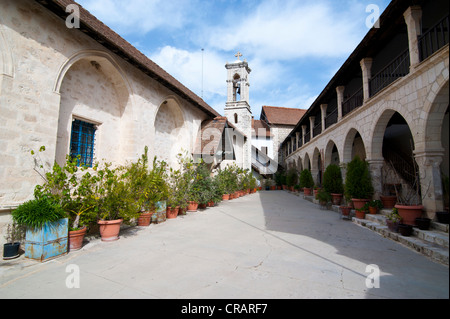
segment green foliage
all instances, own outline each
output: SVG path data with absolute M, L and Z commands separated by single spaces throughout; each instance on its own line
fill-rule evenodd
M 367 203 L 368 207 L 374 207 L 378 209 L 382 209 L 383 207 L 383 205 L 381 201 L 379 200 L 373 200 Z
M 391 212 L 387 215 L 387 219 L 393 222 L 401 222 L 402 219 L 398 212 L 398 210 L 397 208 L 393 208 Z
M 331 194 L 327 191 L 325 189 L 321 188 L 318 192 L 317 194 L 317 198 L 322 205 L 326 205 L 327 203 L 331 202 L 332 198 Z
M 274 176 L 276 185 L 279 186 L 286 185 L 286 181 L 287 177 L 285 172 L 283 171 L 277 171 Z
M 286 185 L 289 187 L 291 187 L 297 184 L 298 182 L 298 174 L 296 169 L 294 168 L 290 168 L 287 173 L 286 176 Z
M 311 172 L 307 169 L 306 169 L 302 171 L 300 175 L 300 187 L 305 188 L 312 188 L 314 185 L 314 181 L 312 177 Z
M 345 185 L 345 191 L 347 198 L 364 199 L 370 198 L 372 195 L 374 190 L 372 185 L 371 178 L 368 166 L 368 163 L 362 160 L 357 156 L 348 164 Z
M 49 222 L 54 222 L 67 217 L 66 213 L 59 203 L 55 201 L 52 197 L 42 196 L 42 197 L 28 201 L 22 204 L 10 214 L 12 214 L 13 221 L 19 225 L 24 226 L 31 229 L 38 229 L 42 227 Z
M 323 188 L 328 192 L 331 194 L 343 194 L 344 192 L 344 188 L 342 175 L 340 167 L 338 165 L 332 164 L 327 167 L 324 173 L 323 180 Z

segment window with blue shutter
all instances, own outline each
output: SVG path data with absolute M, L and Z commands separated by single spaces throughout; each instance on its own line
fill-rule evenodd
M 77 119 L 72 122 L 72 128 L 70 150 L 70 156 L 75 157 L 80 156 L 80 160 L 79 165 L 82 166 L 93 167 L 94 151 L 94 145 L 95 135 L 96 129 L 94 124 L 88 123 Z

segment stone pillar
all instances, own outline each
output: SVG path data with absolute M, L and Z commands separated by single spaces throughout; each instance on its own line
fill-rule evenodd
M 440 166 L 444 157 L 444 150 L 437 150 L 435 151 L 430 151 L 414 152 L 416 161 L 419 167 L 420 182 L 422 197 L 422 203 L 425 208 L 427 217 L 433 219 L 436 211 L 443 211 L 444 205 L 443 191 Z
M 311 140 L 313 139 L 314 135 L 313 129 L 314 131 L 315 116 L 313 116 L 309 118 L 310 122 L 310 132 Z
M 322 133 L 326 128 L 326 124 L 327 108 L 328 104 L 322 104 L 320 105 L 321 111 L 322 128 Z
M 302 142 L 303 146 L 305 143 L 305 139 L 307 127 L 306 125 L 302 125 L 302 138 L 303 144 Z
M 292 152 L 296 151 L 295 150 L 294 144 L 295 138 L 293 137 L 291 137 L 291 142 Z
M 299 147 L 300 133 L 301 132 L 296 132 L 296 143 L 297 149 Z
M 374 190 L 373 199 L 375 199 L 379 200 L 381 195 L 383 195 L 383 177 L 382 170 L 384 163 L 384 159 L 371 159 L 373 160 L 368 160 L 369 165 L 369 169 L 371 176 L 372 183 Z
M 338 122 L 342 120 L 343 114 L 342 109 L 342 105 L 344 101 L 344 96 L 345 86 L 338 86 L 337 88 L 336 86 L 337 98 L 337 102 L 338 118 Z
M 404 16 L 405 21 L 407 25 L 408 33 L 409 47 L 411 68 L 415 67 L 416 65 L 420 63 L 420 58 L 418 42 L 418 38 L 421 34 L 421 28 L 422 10 L 420 6 L 411 6 L 405 11 Z
M 370 88 L 371 70 L 373 59 L 371 58 L 363 58 L 360 63 L 362 71 L 363 83 L 363 90 L 364 102 L 368 100 L 370 97 Z

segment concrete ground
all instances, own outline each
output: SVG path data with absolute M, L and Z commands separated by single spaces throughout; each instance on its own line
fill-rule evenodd
M 104 299 L 115 298 L 202 299 L 344 299 L 381 298 L 395 299 L 426 298 L 434 299 L 449 298 L 449 269 L 395 242 L 346 220 L 340 220 L 337 213 L 320 209 L 317 205 L 284 191 L 265 191 L 222 203 L 217 206 L 145 228 L 133 227 L 122 231 L 120 240 L 112 243 L 104 243 L 94 238 L 80 250 L 42 264 L 19 257 L 16 261 L 0 261 L 0 298 L 89 298 Z M 380 275 L 377 282 L 377 268 Z

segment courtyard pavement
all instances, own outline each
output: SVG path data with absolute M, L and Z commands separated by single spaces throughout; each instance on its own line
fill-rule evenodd
M 93 238 L 80 250 L 45 263 L 40 263 L 20 258 L 13 261 L 0 261 L 0 298 L 76 299 L 80 298 L 111 299 L 232 299 L 411 299 L 419 298 L 434 299 L 449 298 L 449 269 L 395 242 L 348 221 L 339 219 L 338 213 L 320 209 L 317 205 L 285 191 L 264 191 L 220 204 L 210 208 L 145 228 L 133 227 L 122 231 L 120 241 L 105 243 Z M 381 277 L 376 281 L 377 268 Z

